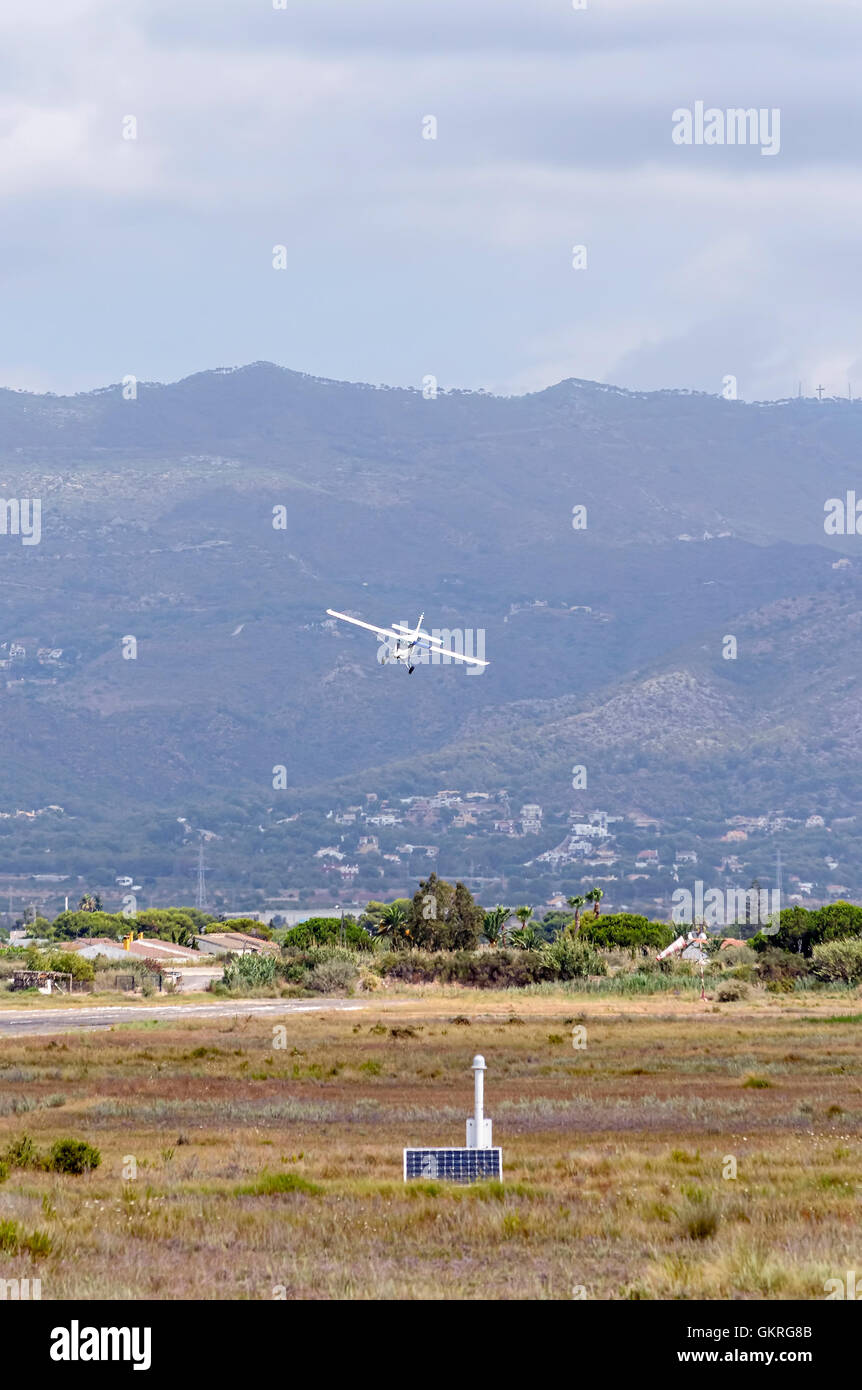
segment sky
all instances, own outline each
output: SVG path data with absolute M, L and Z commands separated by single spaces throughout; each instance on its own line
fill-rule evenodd
M 441 385 L 523 394 L 574 376 L 635 389 L 687 388 L 719 393 L 729 376 L 747 401 L 797 394 L 861 394 L 862 148 L 858 70 L 862 20 L 860 0 L 617 0 L 393 0 L 64 0 L 59 6 L 5 0 L 0 10 L 0 385 L 61 393 L 92 389 L 132 375 L 153 382 L 264 359 L 327 378 L 418 386 L 430 375 Z M 722 115 L 733 107 L 779 114 L 775 143 L 677 143 L 682 117 L 698 103 Z

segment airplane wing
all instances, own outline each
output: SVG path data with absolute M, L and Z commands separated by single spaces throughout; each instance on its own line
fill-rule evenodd
M 462 654 L 442 646 L 434 645 L 431 650 L 446 656 L 471 664 L 484 667 L 489 664 L 487 661 L 474 657 Z
M 449 656 L 454 659 L 484 667 L 490 663 L 475 657 L 464 655 L 446 647 L 441 640 L 423 631 L 414 636 L 413 630 L 407 628 L 402 624 L 394 624 L 401 636 L 412 636 L 416 645 L 427 647 L 430 651 Z
M 403 634 L 388 628 L 380 627 L 366 623 L 335 610 L 327 609 L 327 614 L 335 618 L 346 621 L 352 624 L 373 632 L 379 635 L 402 640 Z

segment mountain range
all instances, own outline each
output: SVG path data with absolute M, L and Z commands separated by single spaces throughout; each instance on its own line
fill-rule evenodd
M 227 837 L 249 833 L 275 810 L 451 788 L 496 789 L 561 810 L 641 807 L 659 817 L 685 810 L 695 823 L 786 808 L 829 815 L 853 815 L 862 756 L 858 691 L 862 665 L 862 539 L 825 534 L 826 504 L 861 483 L 862 402 L 808 399 L 752 404 L 685 392 L 636 393 L 575 379 L 525 397 L 399 389 L 319 380 L 263 362 L 163 385 L 128 382 L 70 398 L 0 390 L 0 496 L 41 501 L 41 541 L 27 546 L 8 524 L 0 539 L 0 732 L 3 742 L 0 812 L 60 805 L 68 822 L 48 833 L 12 817 L 0 821 L 8 868 L 29 872 L 42 854 L 72 873 L 76 847 L 116 872 L 132 846 L 180 843 L 179 815 Z M 425 616 L 425 627 L 483 633 L 487 670 L 420 665 L 414 673 L 378 664 L 375 637 L 326 620 L 327 606 L 382 624 Z M 574 766 L 587 768 L 587 789 L 572 790 Z M 274 768 L 284 767 L 286 788 L 273 789 Z

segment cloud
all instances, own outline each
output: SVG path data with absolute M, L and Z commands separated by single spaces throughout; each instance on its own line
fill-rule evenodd
M 117 379 L 127 370 L 148 378 L 176 377 L 208 365 L 266 357 L 323 375 L 413 384 L 429 370 L 450 383 L 524 389 L 567 375 L 717 390 L 716 372 L 734 371 L 748 397 L 786 392 L 787 380 L 818 371 L 838 377 L 862 352 L 847 304 L 860 289 L 855 252 L 860 230 L 857 51 L 862 15 L 848 0 L 748 0 L 701 8 L 669 0 L 591 0 L 583 12 L 560 0 L 436 0 L 431 6 L 392 0 L 249 6 L 244 0 L 135 0 L 121 7 L 98 0 L 72 0 L 52 12 L 9 0 L 0 15 L 0 175 L 11 209 L 0 230 L 8 361 L 32 364 L 34 381 L 76 386 Z M 696 102 L 781 108 L 782 152 L 765 160 L 757 148 L 676 147 L 670 139 L 673 110 Z M 586 272 L 570 268 L 574 243 L 590 248 Z M 288 271 L 270 265 L 274 244 L 288 247 Z M 437 117 L 437 140 L 422 140 L 422 117 Z M 137 140 L 123 140 L 123 119 L 137 119 Z

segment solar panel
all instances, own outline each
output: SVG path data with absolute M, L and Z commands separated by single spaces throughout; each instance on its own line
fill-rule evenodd
M 461 1183 L 468 1183 L 486 1180 L 502 1180 L 502 1148 L 436 1148 L 416 1149 L 404 1148 L 404 1179 L 446 1180 Z

